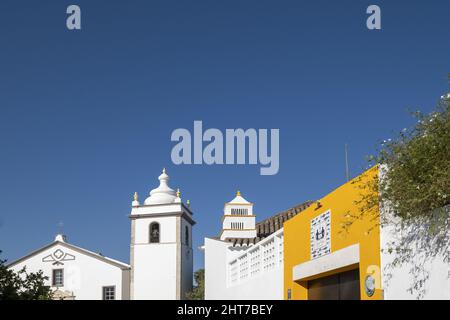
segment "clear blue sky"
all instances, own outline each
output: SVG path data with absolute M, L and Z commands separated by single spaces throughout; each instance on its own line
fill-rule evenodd
M 81 0 L 35 1 L 1 0 L 0 7 L 0 244 L 3 258 L 15 259 L 53 240 L 60 220 L 71 243 L 129 262 L 130 223 L 128 217 L 133 192 L 138 191 L 142 198 L 157 185 L 157 176 L 165 165 L 172 179 L 171 185 L 182 189 L 184 199 L 190 199 L 197 223 L 194 230 L 194 246 L 201 246 L 204 236 L 214 236 L 219 232 L 223 203 L 232 199 L 238 187 L 249 201 L 255 202 L 255 211 L 259 220 L 306 200 L 320 198 L 345 181 L 344 144 L 348 142 L 351 173 L 355 175 L 365 167 L 365 156 L 372 153 L 379 141 L 412 124 L 407 108 L 430 111 L 441 95 L 448 91 L 447 75 L 450 70 L 449 1 L 282 1 L 201 0 L 189 1 L 91 1 Z M 171 132 L 178 127 L 192 129 L 193 120 L 202 120 L 206 128 L 280 128 L 280 172 L 274 176 L 259 176 L 259 166 L 176 166 L 171 163 Z M 82 9 L 82 31 L 70 32 L 65 27 L 66 6 L 77 3 Z M 366 27 L 366 7 L 376 3 L 382 8 L 382 31 L 369 31 Z M 195 249 L 195 269 L 203 265 L 202 253 Z

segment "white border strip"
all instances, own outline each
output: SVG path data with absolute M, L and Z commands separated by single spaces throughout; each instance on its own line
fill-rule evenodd
M 330 271 L 348 266 L 354 264 L 359 263 L 360 259 L 359 250 L 359 244 L 355 244 L 339 250 L 329 254 L 304 263 L 297 265 L 293 267 L 293 280 L 297 281 L 301 280 Z

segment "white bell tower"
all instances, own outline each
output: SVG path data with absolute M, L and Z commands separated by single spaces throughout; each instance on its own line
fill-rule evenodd
M 181 200 L 179 190 L 176 192 L 168 186 L 169 177 L 164 168 L 162 173 L 159 177 L 160 184 L 158 188 L 151 191 L 149 196 L 142 205 L 139 203 L 137 193 L 135 193 L 130 216 L 131 226 L 130 263 L 131 264 L 130 285 L 131 299 L 137 300 L 184 299 L 186 293 L 192 290 L 193 268 L 192 228 L 195 223 L 189 205 L 185 205 Z
M 221 240 L 225 240 L 231 238 L 253 238 L 257 236 L 255 225 L 255 216 L 253 213 L 253 203 L 251 203 L 242 197 L 240 191 L 237 191 L 236 197 L 231 201 L 225 204 L 224 209 L 224 214 L 222 220 L 223 225 L 220 237 Z

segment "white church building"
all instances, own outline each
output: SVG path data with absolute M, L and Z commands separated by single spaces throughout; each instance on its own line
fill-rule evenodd
M 187 292 L 192 291 L 193 271 L 192 228 L 195 223 L 189 205 L 182 202 L 179 191 L 176 192 L 168 186 L 169 177 L 164 170 L 159 177 L 160 186 L 153 190 L 141 205 L 135 192 L 130 215 L 131 225 L 130 265 L 76 246 L 68 242 L 64 235 L 57 235 L 53 242 L 9 264 L 8 267 L 16 271 L 26 267 L 28 272 L 36 272 L 42 269 L 44 276 L 48 277 L 47 283 L 53 290 L 55 299 L 112 300 L 184 299 Z
M 53 289 L 55 299 L 78 300 L 96 300 L 100 299 L 109 300 L 127 300 L 130 296 L 130 267 L 129 265 L 68 243 L 65 236 L 58 234 L 53 242 L 45 246 L 10 264 L 9 267 L 15 271 L 20 271 L 24 266 L 28 272 L 35 272 L 42 270 L 43 274 L 48 277 L 47 284 Z

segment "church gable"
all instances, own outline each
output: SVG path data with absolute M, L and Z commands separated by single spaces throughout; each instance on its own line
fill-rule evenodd
M 26 264 L 27 261 L 32 260 L 37 263 L 40 263 L 54 267 L 63 266 L 69 262 L 78 260 L 80 255 L 86 256 L 122 269 L 130 269 L 129 265 L 103 256 L 85 249 L 75 246 L 64 241 L 57 240 L 41 248 L 36 250 L 25 256 L 9 264 L 8 267 L 13 267 L 19 264 Z
M 50 254 L 42 258 L 42 262 L 51 262 L 53 266 L 54 265 L 58 266 L 59 265 L 64 265 L 64 262 L 67 261 L 75 260 L 75 255 L 69 253 L 64 251 L 64 248 L 55 248 L 55 250 Z

